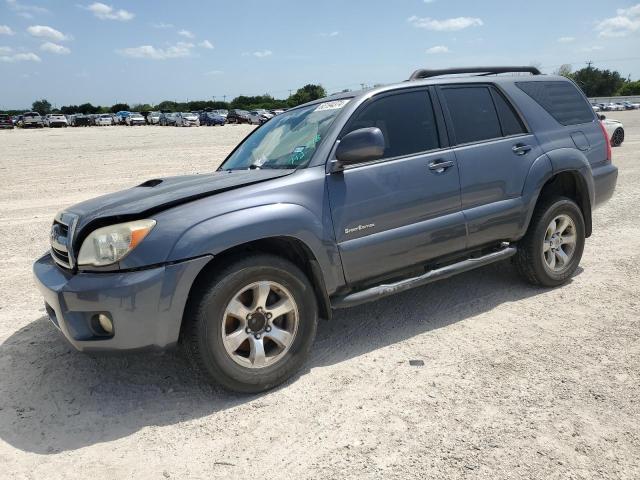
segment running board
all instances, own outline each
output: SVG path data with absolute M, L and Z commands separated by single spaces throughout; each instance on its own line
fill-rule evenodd
M 506 259 L 514 255 L 517 251 L 516 247 L 507 247 L 480 257 L 468 259 L 430 271 L 419 276 L 406 279 L 393 283 L 380 285 L 361 291 L 348 294 L 344 296 L 335 298 L 332 302 L 332 308 L 347 308 L 378 299 L 416 287 L 453 276 L 458 274 L 499 261 Z

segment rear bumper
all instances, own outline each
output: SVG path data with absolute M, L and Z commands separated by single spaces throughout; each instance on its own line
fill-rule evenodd
M 52 322 L 76 349 L 82 351 L 122 351 L 152 348 L 161 349 L 175 344 L 178 339 L 184 310 L 190 289 L 197 275 L 211 257 L 202 257 L 178 263 L 137 271 L 101 273 L 70 273 L 58 267 L 48 253 L 34 262 L 33 270 L 37 286 L 44 298 L 46 310 Z M 113 323 L 113 336 L 108 336 L 96 330 L 91 318 L 100 313 L 108 315 Z
M 617 182 L 618 168 L 610 163 L 609 163 L 596 167 L 592 169 L 594 184 L 595 201 L 594 205 L 596 208 L 609 200 L 612 196 Z

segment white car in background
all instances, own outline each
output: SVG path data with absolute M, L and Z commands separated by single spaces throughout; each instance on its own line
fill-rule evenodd
M 113 125 L 113 118 L 111 114 L 101 114 L 96 117 L 94 121 L 96 126 L 109 126 Z
M 144 117 L 139 113 L 135 112 L 131 112 L 125 119 L 125 121 L 126 125 L 130 126 L 141 125 L 145 125 L 146 121 Z
M 44 118 L 44 125 L 51 128 L 56 127 L 68 127 L 68 121 L 65 115 L 61 114 L 47 114 Z
M 199 116 L 193 113 L 187 113 L 183 112 L 181 113 L 177 113 L 176 116 L 175 126 L 181 127 L 188 126 L 196 126 L 196 127 L 200 126 Z
M 616 103 L 610 103 L 608 104 L 607 105 L 607 110 L 610 111 L 621 111 L 625 110 L 624 106 L 620 104 Z
M 150 125 L 158 125 L 160 121 L 160 118 L 161 112 L 155 111 L 151 111 L 153 112 L 149 112 L 147 116 L 147 120 Z
M 612 147 L 618 147 L 623 143 L 625 134 L 623 124 L 619 121 L 612 119 L 608 119 L 603 115 L 599 116 L 601 122 L 604 126 L 607 132 Z

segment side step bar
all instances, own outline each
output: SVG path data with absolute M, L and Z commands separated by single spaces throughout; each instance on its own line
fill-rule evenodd
M 346 296 L 338 297 L 332 300 L 332 308 L 346 308 L 358 305 L 433 282 L 442 279 L 499 261 L 506 259 L 514 255 L 517 251 L 516 247 L 507 247 L 480 257 L 468 259 L 430 271 L 426 273 L 416 277 L 401 280 L 395 283 L 378 285 L 365 290 L 348 294 Z

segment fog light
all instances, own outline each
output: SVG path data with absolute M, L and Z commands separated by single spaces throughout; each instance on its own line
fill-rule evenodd
M 113 334 L 113 325 L 112 321 L 108 316 L 103 314 L 99 314 L 98 316 L 98 320 L 99 324 L 104 331 L 109 335 Z

